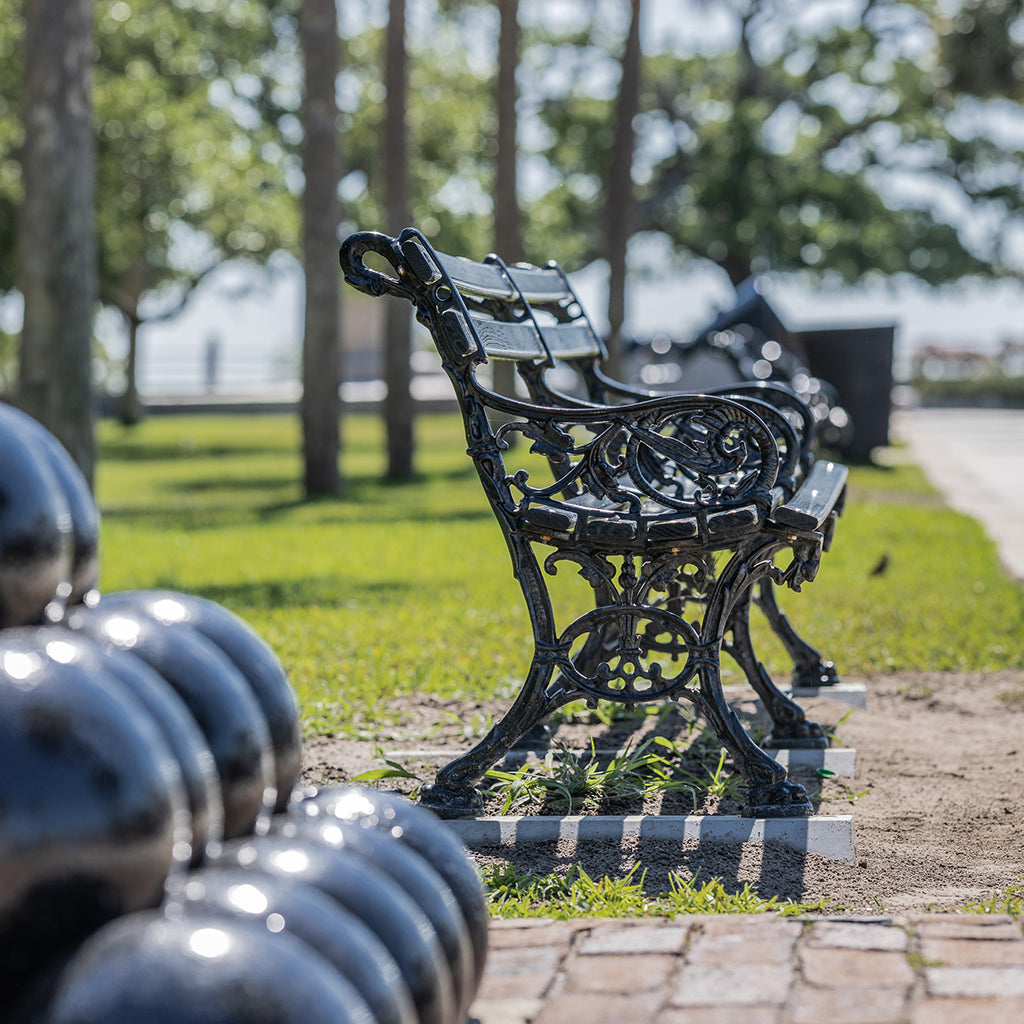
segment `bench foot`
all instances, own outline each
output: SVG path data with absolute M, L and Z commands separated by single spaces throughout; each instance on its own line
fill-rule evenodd
M 469 817 L 477 817 L 482 815 L 484 806 L 482 796 L 478 788 L 472 787 L 457 789 L 449 789 L 433 783 L 422 788 L 419 803 L 443 819 L 451 819 Z
M 778 749 L 827 749 L 831 744 L 830 738 L 821 725 L 803 718 L 802 720 L 784 723 L 775 722 L 771 733 L 762 744 L 763 748 Z
M 792 677 L 792 687 L 796 689 L 834 686 L 842 682 L 833 662 L 819 659 L 815 662 L 797 666 L 794 670 Z
M 787 651 L 793 663 L 792 687 L 799 688 L 837 685 L 841 680 L 834 663 L 823 658 L 819 651 L 797 633 L 782 610 L 778 606 L 773 583 L 767 580 L 761 582 L 754 600 L 768 621 L 772 629 Z
M 742 817 L 757 818 L 807 817 L 813 815 L 814 809 L 801 785 L 782 779 L 766 785 L 748 787 L 742 813 Z

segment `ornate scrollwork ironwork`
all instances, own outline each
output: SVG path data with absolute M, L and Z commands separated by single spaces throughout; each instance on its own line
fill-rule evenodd
M 511 434 L 519 434 L 530 442 L 529 453 L 545 457 L 548 467 L 559 467 L 554 481 L 534 484 L 529 469 L 521 468 L 505 477 L 505 484 L 522 495 L 517 504 L 521 510 L 529 499 L 558 500 L 559 496 L 587 494 L 637 515 L 649 501 L 664 509 L 688 511 L 723 507 L 744 500 L 765 502 L 779 463 L 772 435 L 756 416 L 726 403 L 706 403 L 689 408 L 611 409 L 601 419 L 564 410 L 558 418 L 550 414 L 502 423 L 495 431 L 495 438 L 507 445 Z M 581 441 L 571 431 L 572 426 L 582 426 L 590 435 Z

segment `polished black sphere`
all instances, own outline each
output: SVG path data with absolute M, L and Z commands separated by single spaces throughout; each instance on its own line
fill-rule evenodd
M 45 446 L 27 433 L 11 407 L 0 404 L 0 573 L 0 628 L 42 623 L 51 607 L 57 614 L 71 593 L 73 546 L 71 513 L 66 496 L 50 463 Z
M 179 766 L 152 718 L 113 677 L 94 666 L 84 666 L 59 638 L 48 637 L 49 631 L 24 628 L 0 632 L 0 1000 L 47 960 L 115 917 L 161 903 L 169 873 L 185 867 L 190 826 Z
M 0 403 L 0 436 L 6 430 L 20 432 L 38 445 L 66 500 L 71 519 L 72 545 L 71 589 L 67 597 L 68 603 L 79 603 L 95 596 L 100 566 L 100 513 L 87 480 L 67 450 L 53 434 L 33 418 L 13 407 Z
M 223 832 L 226 839 L 251 834 L 267 820 L 277 798 L 273 780 L 273 761 L 266 723 L 248 684 L 224 653 L 198 633 L 186 626 L 165 627 L 147 615 L 111 608 L 102 601 L 95 608 L 70 608 L 66 625 L 99 641 L 135 655 L 162 676 L 184 702 L 195 719 L 214 758 L 219 776 L 224 813 Z
M 59 973 L 46 1008 L 37 1019 L 40 1024 L 376 1024 L 371 1011 L 354 986 L 310 947 L 289 933 L 273 933 L 264 925 L 213 914 L 175 918 L 156 912 L 132 914 L 110 924 L 90 938 Z
M 294 817 L 303 815 L 315 818 L 333 818 L 358 823 L 366 828 L 377 829 L 417 851 L 446 882 L 459 904 L 475 950 L 476 984 L 480 981 L 485 965 L 488 940 L 488 910 L 479 874 L 464 845 L 446 824 L 430 811 L 399 795 L 359 786 L 345 785 L 317 790 L 309 790 L 293 803 L 290 814 Z
M 357 823 L 331 818 L 314 819 L 303 816 L 278 815 L 273 821 L 270 833 L 300 840 L 323 842 L 337 848 L 349 849 L 386 876 L 423 911 L 437 935 L 448 963 L 454 984 L 457 1009 L 464 1017 L 475 993 L 475 953 L 458 902 L 440 875 L 414 850 L 382 830 L 364 828 Z
M 218 847 L 223 837 L 223 804 L 215 760 L 197 723 L 183 700 L 161 675 L 136 656 L 111 645 L 105 645 L 85 634 L 62 626 L 39 627 L 36 636 L 41 639 L 60 643 L 64 659 L 81 665 L 84 671 L 94 674 L 107 674 L 121 684 L 153 719 L 180 768 L 189 812 L 190 865 L 197 866 L 204 860 L 208 846 Z
M 298 703 L 285 671 L 271 648 L 253 628 L 232 612 L 217 603 L 197 596 L 163 590 L 116 591 L 102 596 L 103 607 L 145 613 L 167 627 L 181 624 L 190 627 L 220 648 L 247 681 L 266 720 L 273 754 L 277 795 L 275 811 L 285 811 L 301 771 L 302 746 L 301 725 Z
M 295 880 L 238 867 L 212 866 L 193 872 L 167 909 L 169 916 L 221 915 L 258 922 L 273 931 L 282 931 L 293 935 L 315 950 L 349 981 L 366 1001 L 378 1024 L 418 1024 L 418 1015 L 397 963 L 376 935 L 360 920 L 314 887 Z
M 350 850 L 307 839 L 265 835 L 226 844 L 216 863 L 241 867 L 312 885 L 358 918 L 375 934 L 398 964 L 422 1024 L 455 1024 L 457 1017 L 453 978 L 438 937 L 424 913 L 404 891 L 366 859 Z

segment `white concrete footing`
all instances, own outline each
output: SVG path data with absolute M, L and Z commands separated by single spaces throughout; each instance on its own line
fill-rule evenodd
M 828 686 L 791 688 L 784 686 L 779 686 L 780 692 L 798 702 L 808 699 L 828 699 L 861 710 L 867 710 L 867 686 L 863 683 L 839 683 Z M 756 695 L 752 689 L 744 684 L 724 686 L 723 691 L 727 699 L 743 698 L 756 699 Z
M 581 816 L 507 816 L 451 820 L 446 822 L 470 849 L 557 841 L 617 843 L 630 839 L 717 844 L 741 844 L 773 842 L 801 852 L 816 854 L 851 865 L 857 862 L 852 815 L 757 819 L 731 815 L 662 816 L 658 815 L 619 816 L 585 815 Z

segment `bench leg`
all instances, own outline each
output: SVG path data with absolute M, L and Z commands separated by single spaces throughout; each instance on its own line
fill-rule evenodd
M 708 665 L 700 670 L 700 691 L 691 693 L 690 698 L 713 730 L 719 740 L 732 757 L 746 784 L 745 800 L 742 811 L 744 817 L 760 818 L 803 817 L 811 815 L 815 812 L 802 785 L 788 780 L 786 770 L 751 739 L 736 714 L 726 701 L 722 692 L 720 675 L 717 665 Z
M 737 603 L 730 616 L 731 641 L 722 646 L 741 667 L 750 685 L 758 695 L 773 723 L 772 733 L 764 743 L 764 747 L 779 749 L 825 749 L 831 742 L 821 724 L 808 720 L 801 706 L 779 690 L 763 665 L 755 655 L 749 632 L 749 613 L 751 602 L 750 589 Z
M 556 663 L 549 653 L 554 647 L 554 616 L 541 572 L 528 541 L 513 536 L 508 539 L 516 573 L 530 614 L 534 637 L 534 654 L 529 671 L 515 700 L 499 721 L 469 751 L 450 762 L 439 771 L 433 784 L 423 787 L 419 802 L 444 818 L 471 817 L 483 812 L 483 797 L 478 787 L 486 772 L 512 749 L 522 745 L 525 737 L 534 729 L 543 728 L 544 720 L 567 699 L 563 696 L 551 696 L 547 689 Z
M 483 813 L 483 799 L 478 786 L 488 770 L 508 753 L 526 733 L 545 719 L 556 707 L 545 692 L 552 673 L 552 664 L 535 657 L 519 695 L 505 714 L 472 749 L 445 765 L 438 773 L 433 784 L 423 787 L 419 802 L 443 818 L 473 817 Z
M 774 589 L 775 585 L 768 579 L 759 585 L 756 603 L 766 617 L 773 631 L 781 641 L 794 664 L 792 684 L 795 688 L 830 686 L 840 682 L 840 678 L 833 662 L 823 659 L 822 655 L 796 632 L 778 605 Z
M 732 635 L 732 646 L 725 649 L 752 667 L 747 676 L 752 684 L 781 717 L 806 722 L 802 710 L 779 693 L 766 674 L 752 668 L 756 663 L 748 633 L 749 607 L 753 590 L 762 582 L 778 575 L 773 558 L 788 545 L 786 540 L 759 538 L 738 548 L 709 590 L 701 637 L 708 655 L 699 667 L 700 689 L 692 698 L 734 760 L 746 783 L 746 793 L 743 815 L 749 817 L 785 817 L 810 815 L 814 810 L 802 786 L 787 779 L 786 770 L 751 739 L 724 697 L 720 668 L 720 654 L 728 634 Z

